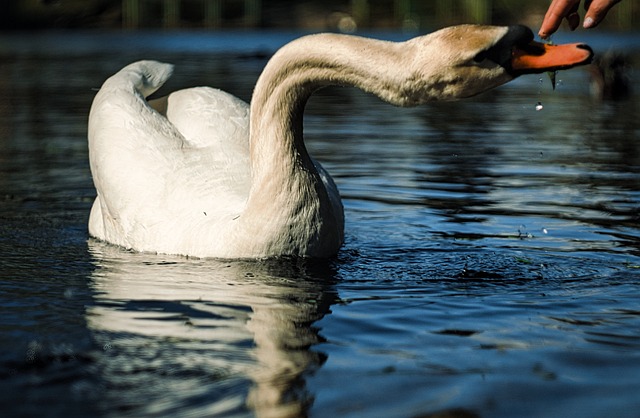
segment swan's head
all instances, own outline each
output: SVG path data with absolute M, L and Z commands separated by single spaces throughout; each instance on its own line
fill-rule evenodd
M 551 45 L 535 42 L 533 32 L 527 27 L 520 25 L 505 27 L 474 25 L 461 25 L 446 28 L 428 35 L 412 39 L 407 44 L 413 55 L 411 62 L 408 66 L 409 73 L 403 91 L 402 105 L 414 105 L 436 98 L 440 100 L 452 100 L 472 96 L 501 85 L 523 74 L 544 72 L 570 68 L 590 62 L 593 52 L 586 44 Z

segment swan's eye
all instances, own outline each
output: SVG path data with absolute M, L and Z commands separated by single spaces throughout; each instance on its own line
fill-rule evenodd
M 480 63 L 486 59 L 487 57 L 487 53 L 486 51 L 482 51 L 479 53 L 473 58 L 474 62 L 479 63 Z

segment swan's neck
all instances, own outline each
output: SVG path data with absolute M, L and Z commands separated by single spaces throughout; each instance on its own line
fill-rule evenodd
M 270 60 L 257 83 L 251 103 L 250 120 L 250 149 L 252 184 L 244 216 L 246 222 L 251 222 L 253 231 L 264 231 L 265 227 L 257 228 L 256 222 L 274 223 L 272 230 L 282 231 L 293 230 L 293 235 L 302 234 L 298 242 L 332 246 L 327 252 L 335 252 L 341 243 L 343 223 L 341 209 L 332 202 L 306 149 L 303 140 L 303 112 L 310 95 L 319 88 L 329 85 L 350 85 L 376 94 L 386 100 L 402 104 L 397 85 L 398 66 L 393 65 L 393 73 L 389 68 L 390 64 L 400 61 L 399 44 L 336 34 L 323 34 L 299 39 L 285 46 Z M 281 240 L 298 240 L 295 236 L 277 238 Z
M 401 44 L 337 34 L 320 34 L 299 39 L 282 48 L 268 63 L 257 83 L 251 102 L 251 155 L 254 185 L 261 184 L 265 179 L 274 177 L 274 167 L 284 171 L 286 175 L 302 168 L 313 171 L 313 167 L 303 143 L 303 112 L 310 95 L 319 88 L 330 85 L 350 85 L 375 94 L 392 103 L 403 104 L 404 97 L 400 97 L 397 69 L 401 67 Z

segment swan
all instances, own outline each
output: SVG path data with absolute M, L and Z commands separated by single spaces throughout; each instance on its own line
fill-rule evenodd
M 341 34 L 313 34 L 294 40 L 277 51 L 265 67 L 256 84 L 250 105 L 223 91 L 207 87 L 184 89 L 152 102 L 145 100 L 171 77 L 173 65 L 152 61 L 141 61 L 130 64 L 106 80 L 94 98 L 89 115 L 88 132 L 90 166 L 97 195 L 91 209 L 88 227 L 90 236 L 134 251 L 218 258 L 265 258 L 281 256 L 330 257 L 336 254 L 343 243 L 344 227 L 343 209 L 337 187 L 323 167 L 308 154 L 303 141 L 303 110 L 308 99 L 315 90 L 328 85 L 350 85 L 374 94 L 396 106 L 413 106 L 433 100 L 452 100 L 472 96 L 505 83 L 523 74 L 564 69 L 589 62 L 593 51 L 584 44 L 550 45 L 534 42 L 531 30 L 524 26 L 459 25 L 403 42 L 391 42 Z

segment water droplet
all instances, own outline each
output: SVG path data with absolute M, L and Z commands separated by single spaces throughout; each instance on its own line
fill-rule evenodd
M 534 235 L 528 232 L 525 225 L 520 225 L 520 227 L 518 229 L 518 238 L 523 240 L 525 239 L 529 239 L 534 238 Z
M 544 234 L 548 234 L 548 230 L 546 228 L 542 228 L 543 235 Z
M 547 73 L 550 79 L 552 85 L 552 89 L 555 90 L 556 86 L 556 79 L 557 71 L 549 71 Z
M 536 111 L 539 111 L 543 109 L 544 108 L 541 102 L 538 102 L 535 107 Z

